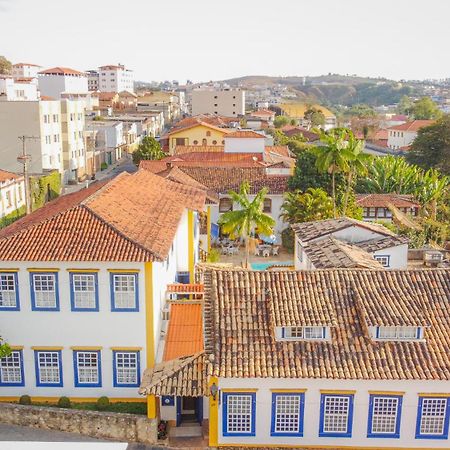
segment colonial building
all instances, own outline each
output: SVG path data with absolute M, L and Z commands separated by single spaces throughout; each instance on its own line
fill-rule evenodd
M 15 173 L 5 171 L 0 169 L 0 225 L 3 218 L 16 214 L 20 215 L 25 213 L 25 186 L 24 177 Z
M 418 130 L 424 127 L 432 125 L 436 121 L 430 120 L 415 120 L 411 122 L 408 122 L 393 126 L 388 129 L 388 139 L 387 144 L 390 149 L 399 150 L 407 150 L 417 136 Z
M 450 271 L 444 269 L 404 271 L 358 270 L 281 271 L 275 272 L 208 269 L 203 272 L 204 299 L 196 304 L 182 303 L 168 300 L 169 322 L 165 345 L 167 358 L 145 373 L 140 392 L 144 395 L 154 395 L 159 398 L 161 419 L 168 420 L 171 434 L 177 436 L 185 428 L 194 433 L 195 420 L 209 430 L 209 443 L 211 447 L 401 449 L 449 448 L 450 394 L 450 364 L 447 354 L 449 345 L 448 318 L 450 311 Z M 173 335 L 185 337 L 191 331 L 190 345 L 173 347 Z M 201 328 L 201 303 L 204 321 Z
M 358 194 L 356 198 L 356 204 L 363 208 L 363 221 L 374 221 L 378 220 L 391 222 L 393 219 L 393 211 L 394 215 L 398 211 L 410 217 L 417 217 L 419 213 L 420 205 L 417 201 L 415 201 L 412 195 L 388 194 Z
M 164 302 L 169 286 L 177 280 L 188 282 L 194 279 L 194 266 L 198 260 L 199 229 L 198 216 L 204 210 L 205 196 L 204 191 L 154 175 L 145 170 L 133 174 L 123 173 L 108 183 L 95 183 L 88 188 L 60 198 L 0 231 L 0 327 L 3 337 L 13 348 L 12 354 L 0 361 L 0 400 L 14 400 L 26 393 L 35 400 L 44 399 L 55 402 L 62 394 L 76 401 L 106 395 L 114 401 L 140 401 L 138 390 L 144 367 L 153 367 L 160 333 Z M 149 416 L 154 416 L 154 403 L 150 397 Z

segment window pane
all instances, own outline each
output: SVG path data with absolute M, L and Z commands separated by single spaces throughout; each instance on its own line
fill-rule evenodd
M 15 278 L 15 274 L 0 274 L 0 307 L 15 307 L 16 305 Z
M 424 398 L 422 404 L 422 409 L 420 425 L 420 434 L 429 435 L 442 435 L 444 432 L 445 421 L 447 406 L 447 399 L 439 398 Z
M 118 384 L 138 384 L 137 361 L 137 353 L 116 353 L 116 375 Z
M 91 274 L 73 274 L 73 286 L 74 304 L 75 308 L 96 308 L 95 282 L 95 275 Z
M 59 358 L 59 352 L 38 352 L 37 359 L 38 359 L 39 379 L 40 383 L 60 383 Z
M 98 354 L 95 352 L 77 352 L 77 360 L 78 378 L 78 382 L 84 384 L 95 384 L 99 382 L 98 363 Z
M 135 308 L 136 306 L 135 279 L 135 275 L 114 275 L 114 302 L 116 308 Z
M 10 355 L 0 360 L 0 379 L 2 383 L 22 383 L 21 363 L 20 356 L 20 352 L 16 351 L 12 351 Z
M 412 327 L 408 326 L 404 327 L 398 326 L 391 327 L 379 327 L 379 339 L 416 339 L 417 335 L 418 327 Z
M 33 278 L 34 284 L 35 303 L 37 307 L 46 308 L 56 308 L 56 297 L 55 274 L 35 274 Z
M 372 433 L 392 434 L 396 432 L 396 423 L 398 407 L 398 398 L 384 397 L 373 397 L 372 422 Z
M 350 401 L 349 397 L 335 396 L 326 396 L 324 400 L 323 428 L 323 432 L 331 432 L 346 433 L 347 431 L 349 409 Z
M 275 416 L 275 432 L 284 433 L 299 433 L 300 409 L 300 405 L 301 397 L 298 395 L 276 395 Z
M 230 433 L 251 433 L 252 427 L 252 395 L 227 395 L 227 431 Z

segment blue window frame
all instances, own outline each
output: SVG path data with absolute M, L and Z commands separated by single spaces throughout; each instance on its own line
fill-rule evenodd
M 98 274 L 95 272 L 88 272 L 84 273 L 76 272 L 70 272 L 70 286 L 71 308 L 72 311 L 78 311 L 85 312 L 94 311 L 99 311 L 98 279 Z
M 382 395 L 370 394 L 368 424 L 367 437 L 372 438 L 400 438 L 400 429 L 402 405 L 402 396 L 394 395 Z
M 0 272 L 0 311 L 19 311 L 20 309 L 19 295 L 18 280 L 18 276 L 17 272 Z
M 450 408 L 449 397 L 424 397 L 419 397 L 417 418 L 415 439 L 447 439 L 449 430 Z
M 175 404 L 175 398 L 176 397 L 172 396 L 163 395 L 161 398 L 161 402 L 162 406 L 174 406 Z
M 273 392 L 272 397 L 271 432 L 271 436 L 290 436 L 303 437 L 304 408 L 304 403 L 305 393 L 287 393 L 289 392 L 277 393 Z
M 374 258 L 376 260 L 380 263 L 383 267 L 388 268 L 390 267 L 390 255 L 375 255 Z
M 110 275 L 111 303 L 111 310 L 114 312 L 139 312 L 138 280 L 138 273 L 120 272 L 122 273 L 112 272 Z
M 319 425 L 319 437 L 352 437 L 353 410 L 354 394 L 344 394 L 334 393 L 332 394 L 321 394 L 320 420 Z
M 60 311 L 59 299 L 58 278 L 58 272 L 32 272 L 30 275 L 31 297 L 33 311 Z
M 73 350 L 74 375 L 75 387 L 102 387 L 101 355 L 100 350 Z
M 113 351 L 113 387 L 140 387 L 140 353 L 137 351 L 117 351 Z
M 175 281 L 179 283 L 185 284 L 189 284 L 190 280 L 190 273 L 185 271 L 180 271 L 176 273 Z
M 23 359 L 23 354 L 22 350 L 12 350 L 12 352 L 7 356 L 1 359 L 0 360 L 0 386 L 25 386 L 24 372 Z
M 227 392 L 223 394 L 223 422 L 222 431 L 224 436 L 255 436 L 256 404 L 256 392 Z
M 63 387 L 62 354 L 60 350 L 40 350 L 38 349 L 34 351 L 35 360 L 35 364 L 36 386 L 41 387 Z

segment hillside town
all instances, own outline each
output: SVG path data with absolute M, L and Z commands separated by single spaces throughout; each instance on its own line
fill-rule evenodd
M 98 53 L 82 66 L 76 56 L 68 68 L 69 55 L 52 54 L 50 66 L 36 58 L 21 59 L 10 53 L 0 57 L 0 449 L 5 442 L 28 443 L 76 442 L 80 449 L 96 443 L 112 449 L 148 450 L 157 448 L 450 449 L 450 78 L 397 79 L 351 75 L 242 76 L 207 81 L 142 79 L 125 55 L 110 61 Z

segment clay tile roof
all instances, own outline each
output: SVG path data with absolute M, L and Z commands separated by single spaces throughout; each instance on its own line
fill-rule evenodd
M 332 233 L 343 229 L 355 226 L 361 227 L 385 236 L 397 236 L 387 228 L 380 224 L 365 222 L 350 218 L 344 217 L 345 218 L 332 219 L 328 219 L 320 221 L 315 221 L 296 224 L 292 225 L 292 228 L 299 237 L 301 241 L 306 242 Z
M 230 132 L 230 130 L 226 128 L 221 128 L 220 126 L 207 122 L 200 120 L 193 120 L 193 121 L 182 124 L 179 123 L 168 132 L 167 136 L 186 130 L 200 126 L 206 127 L 206 128 L 218 131 L 222 133 L 226 134 Z
M 204 352 L 200 352 L 195 354 L 181 357 L 155 365 L 154 369 L 149 369 L 145 370 L 142 382 L 139 390 L 139 394 L 144 395 L 152 395 L 160 396 L 164 395 L 175 396 L 184 396 L 199 397 L 208 395 L 207 368 L 207 363 Z
M 398 208 L 413 207 L 419 207 L 420 205 L 414 200 L 412 195 L 403 195 L 393 193 L 389 194 L 358 194 L 356 198 L 356 202 L 359 206 L 364 207 L 381 207 L 388 208 L 390 204 Z
M 260 109 L 250 113 L 251 116 L 256 117 L 272 117 L 276 115 L 277 114 L 273 111 L 265 109 Z
M 327 238 L 315 241 L 304 247 L 304 250 L 315 269 L 346 268 L 360 268 L 383 269 L 382 265 L 374 259 L 372 255 L 365 250 L 356 245 L 351 245 L 342 241 L 329 237 L 325 237 Z
M 239 130 L 228 133 L 225 137 L 226 138 L 258 138 L 265 139 L 265 136 L 261 134 L 251 130 Z
M 60 75 L 70 75 L 85 76 L 85 74 L 76 70 L 70 68 L 62 67 L 56 67 L 48 69 L 38 72 L 39 74 Z
M 160 261 L 167 257 L 183 213 L 185 209 L 201 210 L 205 202 L 205 192 L 195 188 L 166 180 L 147 171 L 139 171 L 132 175 L 123 173 L 108 183 L 94 183 L 91 187 L 59 198 L 0 231 L 0 259 L 4 260 L 76 261 Z
M 202 293 L 204 292 L 204 288 L 203 284 L 191 284 L 177 283 L 167 284 L 167 292 L 170 293 Z
M 0 183 L 3 182 L 11 180 L 21 179 L 23 178 L 22 176 L 12 172 L 7 171 L 0 169 Z
M 409 240 L 406 236 L 390 236 L 383 238 L 379 239 L 377 238 L 355 243 L 356 246 L 370 253 L 388 248 L 394 247 L 400 245 L 408 244 Z
M 165 338 L 164 353 L 163 360 L 168 361 L 183 356 L 194 354 L 203 351 L 203 334 L 202 311 L 202 304 L 186 304 L 174 303 L 170 305 L 170 318 L 167 333 Z
M 286 136 L 290 137 L 299 134 L 303 135 L 303 136 L 308 142 L 312 142 L 316 141 L 320 139 L 320 136 L 316 133 L 310 131 L 304 128 L 299 126 L 286 125 L 281 128 L 281 130 Z
M 433 120 L 413 120 L 415 121 L 408 122 L 388 128 L 389 130 L 402 131 L 409 131 L 416 132 L 421 128 L 434 124 L 436 122 Z
M 99 100 L 104 101 L 109 101 L 115 98 L 115 97 L 119 95 L 115 92 L 99 92 L 98 94 Z
M 306 271 L 254 271 L 207 269 L 203 274 L 205 286 L 205 352 L 209 362 L 207 374 L 227 378 L 287 378 L 391 380 L 450 380 L 450 360 L 447 355 L 450 344 L 449 322 L 450 312 L 450 269 L 386 270 L 339 269 Z M 333 311 L 336 323 L 331 329 L 331 340 L 316 342 L 275 340 L 272 307 L 278 303 L 279 312 L 294 323 L 298 322 L 295 313 L 323 316 L 325 308 Z M 424 333 L 425 341 L 415 342 L 373 341 L 369 336 L 367 327 L 371 324 L 429 324 Z

